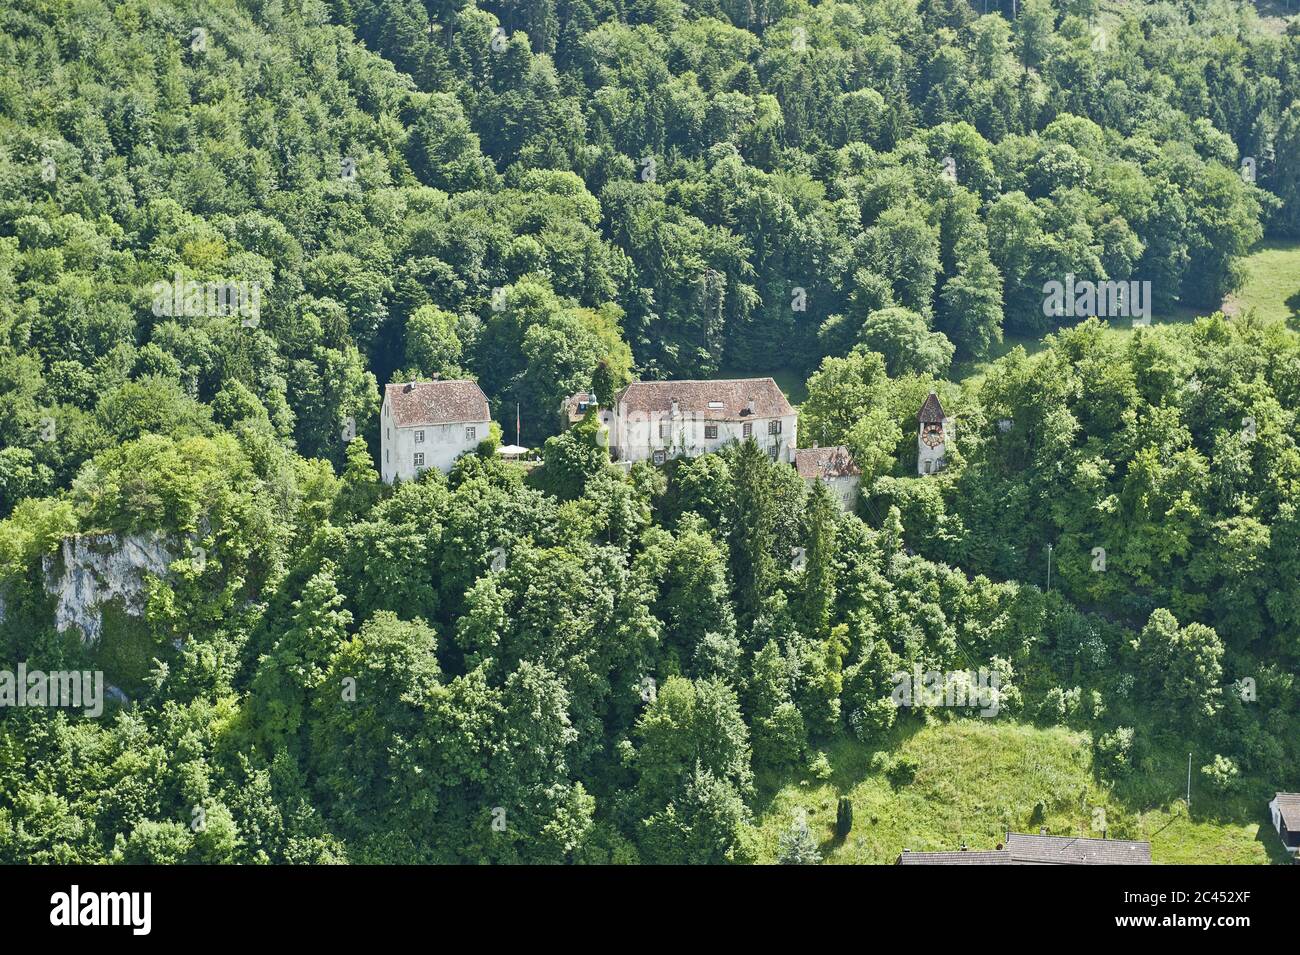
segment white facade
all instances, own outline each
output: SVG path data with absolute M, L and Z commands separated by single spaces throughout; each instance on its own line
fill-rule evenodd
M 948 418 L 944 413 L 937 395 L 931 391 L 918 414 L 919 429 L 918 434 L 918 458 L 917 467 L 918 475 L 924 476 L 937 473 L 944 468 L 947 444 L 951 437 Z
M 797 472 L 810 487 L 815 483 L 823 484 L 841 509 L 847 512 L 855 512 L 861 480 L 861 473 L 846 446 L 819 447 L 815 445 L 810 449 L 799 449 L 794 452 L 794 462 Z
M 927 475 L 936 473 L 942 469 L 945 463 L 945 457 L 946 435 L 935 445 L 928 444 L 923 433 L 918 439 L 918 475 Z
M 842 510 L 851 512 L 855 510 L 861 479 L 859 475 L 845 475 L 843 476 L 817 479 L 824 483 Z
M 438 414 L 413 414 L 408 408 L 403 415 L 395 406 L 397 395 L 393 389 L 410 386 L 388 386 L 381 410 L 380 428 L 381 440 L 381 477 L 386 484 L 398 479 L 411 480 L 428 468 L 436 468 L 446 473 L 461 454 L 474 451 L 479 443 L 488 437 L 490 422 L 485 399 L 481 411 L 470 417 L 459 415 L 460 420 L 437 421 Z M 416 386 L 472 384 L 461 382 L 432 382 Z
M 692 457 L 719 450 L 731 441 L 744 441 L 752 437 L 762 449 L 776 460 L 791 464 L 797 441 L 797 415 L 791 414 L 766 417 L 758 415 L 737 420 L 723 417 L 710 418 L 707 412 L 687 412 L 672 407 L 660 412 L 629 411 L 621 401 L 614 412 L 610 430 L 611 453 L 620 461 L 631 462 L 647 460 L 656 461 L 656 452 L 660 452 L 663 460 L 683 456 Z
M 411 480 L 423 470 L 432 466 L 446 473 L 461 454 L 474 451 L 480 441 L 486 437 L 489 422 L 462 423 L 400 427 L 393 424 L 390 414 L 381 414 L 381 423 L 384 430 L 382 476 L 385 483 L 392 483 L 394 479 Z
M 1288 853 L 1300 860 L 1300 845 L 1288 844 L 1288 837 L 1291 842 L 1295 842 L 1295 834 L 1288 831 L 1283 822 L 1283 812 L 1280 803 L 1281 799 L 1286 798 L 1295 799 L 1297 794 L 1288 794 L 1278 793 L 1268 805 L 1272 824 L 1275 829 L 1284 841 L 1284 847 Z

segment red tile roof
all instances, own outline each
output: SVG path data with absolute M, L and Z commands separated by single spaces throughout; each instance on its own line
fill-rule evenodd
M 693 414 L 704 420 L 744 420 L 750 417 L 770 417 L 789 416 L 795 413 L 785 396 L 771 377 L 722 380 L 685 380 L 630 383 L 617 397 L 616 404 L 624 404 L 628 412 L 655 413 L 670 412 L 674 398 L 682 414 Z
M 491 419 L 486 397 L 476 382 L 463 380 L 437 380 L 423 382 L 388 384 L 385 393 L 395 424 L 400 427 L 468 422 L 484 422 Z
M 584 419 L 587 411 L 592 407 L 597 405 L 597 400 L 593 394 L 584 391 L 575 393 L 567 398 L 564 404 L 564 409 L 570 424 L 574 424 Z
M 851 454 L 846 446 L 834 446 L 825 448 L 797 449 L 794 453 L 794 462 L 799 475 L 806 480 L 833 478 L 861 475 L 861 471 L 853 461 Z

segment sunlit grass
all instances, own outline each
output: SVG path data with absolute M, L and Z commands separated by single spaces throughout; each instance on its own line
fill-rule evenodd
M 1100 837 L 1099 824 L 1104 824 L 1109 837 L 1149 840 L 1154 863 L 1204 863 L 1261 864 L 1286 860 L 1265 820 L 1264 803 L 1255 796 L 1220 799 L 1201 792 L 1201 780 L 1193 778 L 1195 812 L 1189 820 L 1174 755 L 1152 767 L 1150 778 L 1117 790 L 1097 780 L 1092 768 L 1092 742 L 1090 733 L 1058 727 L 1043 728 L 1009 721 L 964 720 L 895 730 L 875 748 L 843 736 L 826 750 L 833 774 L 823 782 L 806 774 L 786 782 L 764 801 L 758 821 L 760 862 L 776 862 L 779 840 L 802 810 L 827 862 L 849 864 L 892 864 L 903 848 L 919 851 L 956 850 L 965 842 L 970 849 L 993 849 L 1004 840 L 1006 831 L 1037 831 L 1043 825 L 1049 833 Z M 871 760 L 877 749 L 910 757 L 918 767 L 912 782 L 895 786 Z M 854 803 L 854 827 L 842 844 L 833 840 L 837 801 L 844 794 Z M 1034 816 L 1037 804 L 1043 804 L 1041 821 Z
M 1243 314 L 1252 309 L 1266 321 L 1285 321 L 1293 328 L 1300 330 L 1300 243 L 1269 241 L 1258 245 L 1245 260 L 1249 276 L 1243 288 L 1225 299 L 1223 310 L 1231 316 Z M 1044 336 L 1005 335 L 987 358 L 954 361 L 949 378 L 974 386 L 982 380 L 992 363 L 1019 345 L 1032 355 L 1044 349 Z M 1191 323 L 1211 310 L 1177 307 L 1151 316 L 1151 327 Z M 1132 320 L 1120 318 L 1110 322 L 1109 333 L 1119 338 L 1131 336 L 1135 330 Z
M 1246 260 L 1249 276 L 1243 288 L 1225 302 L 1225 309 L 1230 313 L 1240 313 L 1253 308 L 1262 319 L 1287 322 L 1292 328 L 1300 327 L 1300 242 L 1265 242 L 1256 248 Z

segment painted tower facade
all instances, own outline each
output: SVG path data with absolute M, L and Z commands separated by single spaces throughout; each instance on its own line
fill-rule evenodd
M 930 392 L 918 414 L 919 425 L 918 444 L 918 474 L 923 476 L 936 473 L 943 468 L 945 461 L 947 434 L 947 420 L 943 409 L 936 393 Z

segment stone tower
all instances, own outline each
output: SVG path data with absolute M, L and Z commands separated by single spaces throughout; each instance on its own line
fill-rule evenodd
M 918 475 L 926 475 L 936 473 L 942 469 L 945 461 L 946 439 L 946 417 L 936 393 L 931 392 L 923 404 L 918 415 L 919 424 L 918 445 Z

